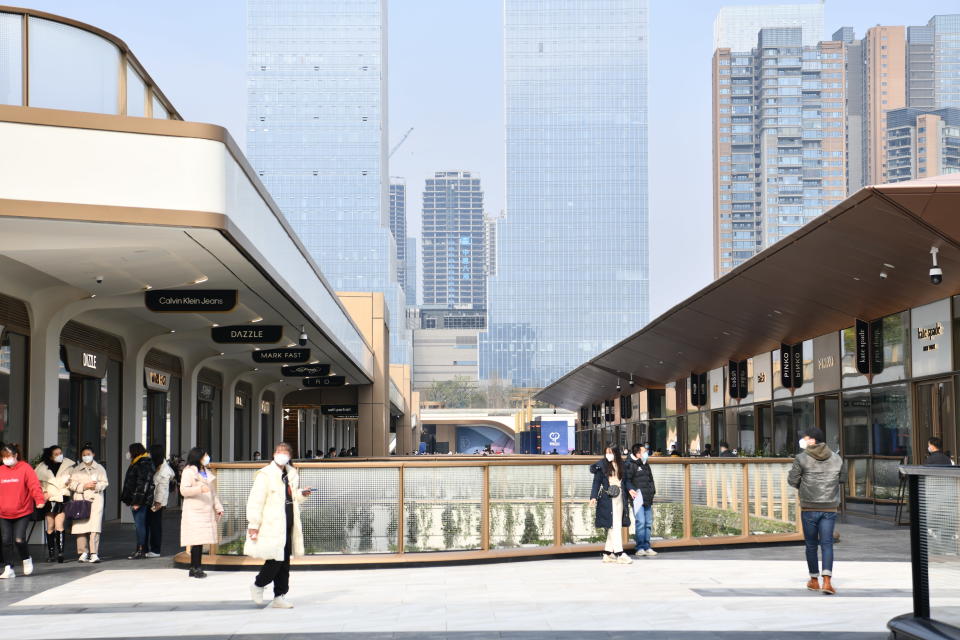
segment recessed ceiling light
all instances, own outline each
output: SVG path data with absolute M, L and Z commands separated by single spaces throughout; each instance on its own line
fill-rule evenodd
M 170 334 L 175 334 L 176 332 L 177 331 L 172 329 L 170 330 L 169 331 Z
M 888 263 L 884 263 L 883 266 L 889 269 L 894 269 L 897 268 L 893 265 Z
M 148 284 L 144 286 L 144 290 L 147 291 L 151 290 L 153 287 L 150 285 Z
M 208 281 L 209 279 L 206 275 L 202 275 L 194 280 L 192 284 L 200 284 Z
M 213 323 L 211 326 L 215 328 L 215 327 L 219 327 L 219 324 L 217 323 Z
M 262 321 L 263 319 L 262 317 L 258 316 L 251 320 L 251 323 L 257 323 Z

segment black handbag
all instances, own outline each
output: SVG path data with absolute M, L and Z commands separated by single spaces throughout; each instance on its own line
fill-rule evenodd
M 616 485 L 609 485 L 604 491 L 609 497 L 614 498 L 620 496 L 621 492 L 621 488 Z
M 66 520 L 85 520 L 90 518 L 92 503 L 89 501 L 80 499 L 82 500 L 73 500 L 68 503 L 64 510 Z

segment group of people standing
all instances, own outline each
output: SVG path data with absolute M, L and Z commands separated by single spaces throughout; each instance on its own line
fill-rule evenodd
M 603 459 L 592 465 L 590 469 L 594 476 L 590 497 L 590 504 L 596 506 L 595 527 L 608 530 L 602 557 L 603 563 L 631 564 L 632 560 L 623 550 L 622 527 L 630 527 L 631 512 L 635 520 L 636 558 L 659 555 L 651 548 L 650 540 L 653 521 L 653 505 L 656 489 L 652 471 L 648 463 L 650 445 L 635 443 L 625 460 L 617 447 L 607 445 Z

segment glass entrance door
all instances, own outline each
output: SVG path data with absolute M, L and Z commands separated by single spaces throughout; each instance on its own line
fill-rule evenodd
M 957 446 L 958 438 L 954 404 L 954 386 L 951 378 L 916 384 L 916 436 L 914 440 L 914 461 L 921 464 L 927 454 L 926 449 L 928 438 L 937 437 L 943 441 L 943 450 L 953 457 L 958 453 Z

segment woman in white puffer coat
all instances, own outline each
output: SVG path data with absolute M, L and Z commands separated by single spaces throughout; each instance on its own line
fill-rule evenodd
M 283 598 L 289 589 L 290 556 L 304 556 L 304 548 L 299 506 L 311 494 L 312 488 L 300 488 L 298 471 L 289 464 L 292 450 L 289 444 L 281 443 L 275 448 L 273 461 L 256 473 L 246 508 L 248 527 L 244 548 L 245 555 L 266 560 L 251 588 L 251 596 L 255 603 L 263 604 L 264 587 L 273 582 L 274 598 L 270 606 L 275 608 L 288 609 L 294 607 Z

